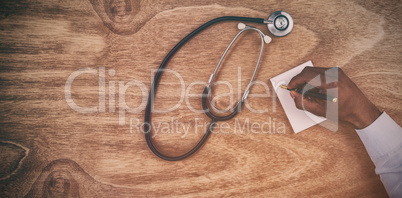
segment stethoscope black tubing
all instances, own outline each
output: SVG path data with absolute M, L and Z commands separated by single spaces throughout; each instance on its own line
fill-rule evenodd
M 217 121 L 230 119 L 236 115 L 237 111 L 232 112 L 231 114 L 225 117 L 221 117 L 220 119 L 213 119 L 210 115 L 214 116 L 208 111 L 205 113 L 212 119 L 210 124 L 202 139 L 198 143 L 195 147 L 186 153 L 180 156 L 173 157 L 167 156 L 159 152 L 154 146 L 151 140 L 151 129 L 152 131 L 151 122 L 151 112 L 153 104 L 154 97 L 154 93 L 156 93 L 157 87 L 159 83 L 159 80 L 163 73 L 163 71 L 169 61 L 178 50 L 188 41 L 193 37 L 205 29 L 214 24 L 219 22 L 226 21 L 237 21 L 259 23 L 264 23 L 264 19 L 260 18 L 241 17 L 233 16 L 222 16 L 224 17 L 219 17 L 207 22 L 196 29 L 190 33 L 174 46 L 164 59 L 160 65 L 155 75 L 149 94 L 145 111 L 144 126 L 145 137 L 147 144 L 150 149 L 154 154 L 162 159 L 170 161 L 176 161 L 181 160 L 190 156 L 194 153 L 205 143 L 209 136 L 216 122 Z M 242 105 L 239 102 L 238 105 Z M 204 104 L 204 98 L 203 101 Z
M 202 105 L 204 113 L 212 120 L 216 122 L 217 121 L 226 121 L 232 119 L 235 115 L 236 117 L 237 113 L 241 110 L 243 104 L 243 100 L 237 103 L 237 105 L 233 108 L 231 113 L 225 116 L 217 116 L 210 112 L 207 100 L 210 89 L 208 86 L 206 86 L 203 93 L 202 98 Z

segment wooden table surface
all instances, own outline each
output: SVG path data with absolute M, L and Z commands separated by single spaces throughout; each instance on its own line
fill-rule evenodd
M 397 123 L 402 124 L 401 100 L 402 8 L 400 1 L 250 1 L 182 1 L 170 0 L 161 2 L 138 0 L 68 0 L 18 1 L 8 0 L 0 2 L 0 157 L 0 197 L 124 197 L 147 196 L 220 196 L 304 197 L 387 197 L 386 192 L 364 147 L 352 126 L 341 122 L 337 133 L 318 125 L 298 134 L 294 133 L 269 81 L 273 77 L 309 60 L 319 67 L 340 66 L 380 109 L 387 112 Z M 216 130 L 202 148 L 190 158 L 176 162 L 164 161 L 155 156 L 148 148 L 142 130 L 146 101 L 155 70 L 172 47 L 193 29 L 213 18 L 228 15 L 266 18 L 275 10 L 284 10 L 292 15 L 295 25 L 292 33 L 282 38 L 274 37 L 272 43 L 264 48 L 263 61 L 256 77 L 259 83 L 252 88 L 251 93 L 264 95 L 250 97 L 246 108 L 235 118 L 221 125 L 225 130 Z M 237 31 L 237 22 L 223 22 L 204 31 L 184 46 L 168 64 L 169 72 L 164 75 L 156 95 L 155 109 L 168 112 L 153 114 L 155 143 L 161 151 L 170 155 L 182 154 L 192 148 L 204 134 L 203 125 L 210 121 L 206 115 L 195 110 L 201 110 L 201 100 L 192 94 L 200 94 L 222 53 Z M 216 80 L 228 82 L 234 91 L 229 93 L 229 84 L 217 85 L 213 96 L 220 96 L 215 104 L 222 109 L 236 102 L 237 97 L 247 84 L 254 68 L 260 42 L 255 33 L 250 32 L 243 35 L 233 47 Z M 265 25 L 250 24 L 267 33 Z M 247 125 L 255 125 L 254 130 L 247 130 Z M 177 130 L 172 127 L 179 122 Z

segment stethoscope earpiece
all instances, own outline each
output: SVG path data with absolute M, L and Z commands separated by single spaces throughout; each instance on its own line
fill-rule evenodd
M 265 43 L 268 44 L 272 41 L 272 38 L 267 35 L 266 35 L 261 32 L 260 35 L 262 36 Z M 246 25 L 247 24 L 242 23 L 238 23 L 238 26 L 237 26 L 239 30 L 242 30 L 245 29 L 247 26 L 249 29 L 253 29 L 254 28 Z
M 246 24 L 242 23 L 238 23 L 238 29 L 241 30 L 245 28 L 246 28 Z
M 282 11 L 277 11 L 273 13 L 272 13 L 265 22 L 266 23 L 267 23 L 268 30 L 270 31 L 272 35 L 280 37 L 286 36 L 287 35 L 292 31 L 293 27 L 293 20 L 291 16 L 286 12 Z
M 265 35 L 264 38 L 265 43 L 269 44 L 272 40 L 272 38 L 267 35 Z

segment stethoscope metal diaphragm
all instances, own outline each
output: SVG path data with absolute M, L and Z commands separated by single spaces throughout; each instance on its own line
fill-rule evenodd
M 293 20 L 291 16 L 286 12 L 282 11 L 276 11 L 269 16 L 267 20 L 267 25 L 268 29 L 271 33 L 271 34 L 275 36 L 282 37 L 287 35 L 292 31 L 293 27 Z

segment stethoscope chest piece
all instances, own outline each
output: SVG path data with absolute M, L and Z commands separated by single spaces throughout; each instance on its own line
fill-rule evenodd
M 293 27 L 293 20 L 291 16 L 286 12 L 282 11 L 276 11 L 269 16 L 267 20 L 268 22 L 267 27 L 268 25 L 268 30 L 275 36 L 282 37 L 287 35 L 292 31 Z

